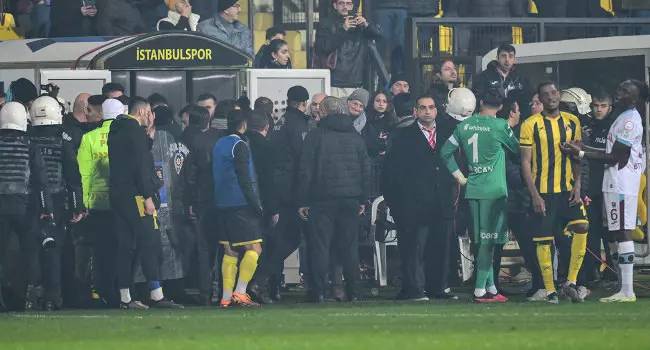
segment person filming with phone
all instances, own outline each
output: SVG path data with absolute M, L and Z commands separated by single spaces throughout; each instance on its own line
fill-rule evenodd
M 364 71 L 368 57 L 368 45 L 371 40 L 379 39 L 381 35 L 377 26 L 371 23 L 360 13 L 353 13 L 353 0 L 332 0 L 332 5 L 335 9 L 335 13 L 321 21 L 317 29 L 315 45 L 316 58 L 316 66 L 331 69 L 332 95 L 338 97 L 346 97 L 356 89 L 363 85 Z

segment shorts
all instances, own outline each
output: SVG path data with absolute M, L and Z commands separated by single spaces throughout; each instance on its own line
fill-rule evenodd
M 485 243 L 504 244 L 508 242 L 507 225 L 507 197 L 496 199 L 468 199 L 469 206 L 472 218 L 473 236 L 474 243 Z
M 604 208 L 607 225 L 609 231 L 632 230 L 636 229 L 637 225 L 637 218 L 638 196 L 634 196 L 622 194 L 605 192 L 603 195 Z
M 219 229 L 219 243 L 224 245 L 228 244 L 233 247 L 237 247 L 262 242 L 261 216 L 252 209 L 248 207 L 239 207 L 237 208 L 218 209 L 217 217 Z
M 570 192 L 560 192 L 562 193 L 544 194 L 540 195 L 545 200 L 546 216 L 533 212 L 531 214 L 531 224 L 534 241 L 543 241 L 548 240 L 563 233 L 566 226 L 574 224 L 588 224 L 587 214 L 584 204 L 576 205 L 572 206 L 569 204 Z

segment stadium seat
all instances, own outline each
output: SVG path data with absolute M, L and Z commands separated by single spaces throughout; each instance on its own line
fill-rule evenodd
M 286 34 L 285 40 L 288 44 L 290 52 L 294 52 L 303 51 L 302 35 L 300 31 L 287 31 Z
M 273 21 L 273 14 L 271 13 L 255 13 L 254 18 L 254 28 L 252 28 L 256 31 L 265 31 L 269 28 L 273 26 L 274 22 Z
M 263 30 L 255 30 L 254 33 L 254 52 L 257 53 L 257 52 L 260 48 L 266 41 L 266 32 Z
M 291 56 L 292 68 L 297 69 L 306 69 L 307 67 L 307 58 L 306 51 L 290 51 Z

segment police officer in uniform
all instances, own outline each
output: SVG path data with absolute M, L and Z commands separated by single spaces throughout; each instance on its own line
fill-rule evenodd
M 26 133 L 27 129 L 27 112 L 24 106 L 17 102 L 8 102 L 0 112 L 0 240 L 6 242 L 8 238 L 7 233 L 12 232 L 17 234 L 26 265 L 24 271 L 28 285 L 25 306 L 28 311 L 36 305 L 35 287 L 38 282 L 39 274 L 38 260 L 39 244 L 39 237 L 33 234 L 31 214 L 36 213 L 42 217 L 50 217 L 52 207 L 48 189 L 47 176 L 45 169 L 45 165 L 38 146 L 31 142 Z M 6 244 L 2 244 L 2 249 L 6 249 Z
M 62 121 L 62 107 L 56 99 L 50 96 L 42 96 L 34 100 L 30 108 L 31 126 L 29 133 L 31 142 L 39 146 L 47 170 L 48 187 L 52 195 L 53 211 L 53 216 L 43 219 L 36 217 L 34 219 L 41 222 L 33 227 L 41 230 L 45 227 L 49 227 L 50 233 L 56 241 L 48 248 L 43 250 L 41 256 L 43 284 L 45 291 L 45 310 L 56 310 L 62 306 L 61 287 L 61 253 L 65 239 L 66 209 L 67 192 L 64 172 L 69 171 L 72 167 L 71 163 L 64 164 L 63 134 Z M 74 215 L 71 221 L 76 222 L 82 218 L 80 195 L 76 193 L 71 195 Z

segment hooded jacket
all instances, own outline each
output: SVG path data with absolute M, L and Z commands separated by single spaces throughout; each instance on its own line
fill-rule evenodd
M 300 164 L 299 191 L 299 206 L 308 206 L 318 201 L 347 198 L 353 198 L 362 203 L 368 199 L 370 181 L 370 162 L 364 141 L 354 128 L 352 118 L 347 115 L 331 115 L 321 121 L 318 128 L 310 132 L 306 138 Z
M 252 34 L 249 28 L 245 25 L 238 21 L 231 23 L 227 22 L 218 14 L 211 18 L 203 21 L 198 24 L 197 29 L 200 32 L 213 37 L 225 43 L 229 44 L 247 54 L 248 56 L 253 57 L 254 55 L 253 49 Z

